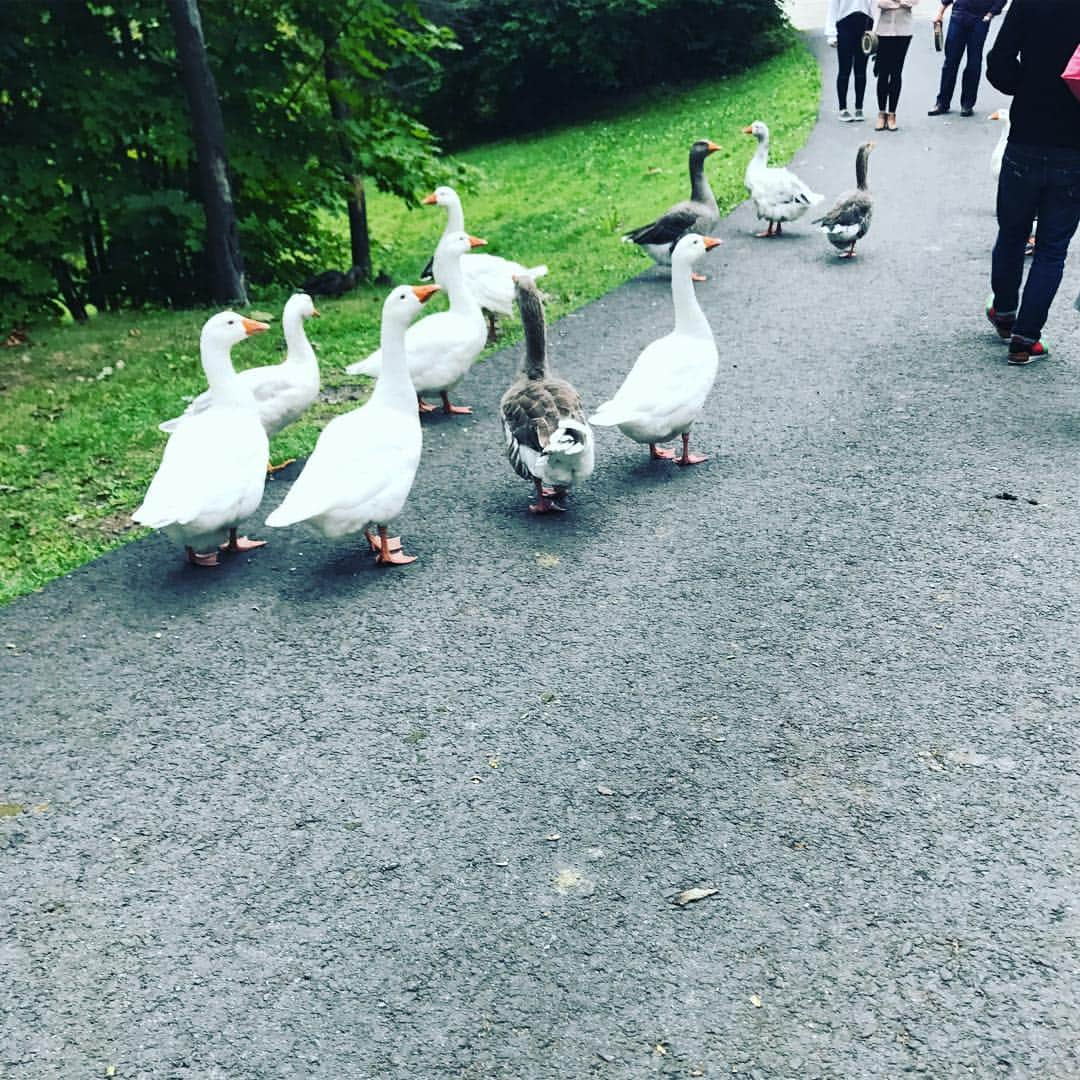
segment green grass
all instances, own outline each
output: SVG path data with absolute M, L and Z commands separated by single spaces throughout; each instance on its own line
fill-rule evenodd
M 459 155 L 484 173 L 478 190 L 464 195 L 467 228 L 489 240 L 487 251 L 551 268 L 544 282 L 550 322 L 610 290 L 650 265 L 632 246 L 618 242 L 620 232 L 646 222 L 687 193 L 686 156 L 691 141 L 708 136 L 723 147 L 708 159 L 708 176 L 725 212 L 743 200 L 742 174 L 755 144 L 739 131 L 757 117 L 771 125 L 774 160 L 785 161 L 804 140 L 817 115 L 819 69 L 801 43 L 789 50 L 750 73 L 688 89 L 656 92 L 622 110 L 573 127 L 479 147 Z M 138 534 L 128 521 L 157 465 L 166 438 L 155 426 L 204 385 L 198 358 L 198 333 L 210 310 L 105 314 L 82 326 L 45 323 L 29 327 L 30 345 L 0 350 L 0 602 L 25 593 Z M 320 300 L 323 319 L 307 324 L 322 363 L 324 387 L 337 402 L 321 403 L 273 442 L 273 459 L 307 454 L 330 415 L 353 407 L 367 380 L 343 375 L 344 366 L 377 346 L 379 312 L 387 288 L 369 286 L 337 301 Z M 381 268 L 396 282 L 416 280 L 444 225 L 444 212 L 434 207 L 411 207 L 376 194 L 368 202 L 372 232 L 379 245 Z M 235 348 L 234 359 L 242 367 L 275 362 L 283 342 L 273 331 Z M 286 293 L 255 295 L 250 311 L 280 312 Z

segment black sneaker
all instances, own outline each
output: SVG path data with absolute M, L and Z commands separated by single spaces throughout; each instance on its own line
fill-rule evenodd
M 1008 358 L 1008 363 L 1012 365 L 1025 365 L 1048 356 L 1050 352 L 1041 341 L 1031 342 L 1013 335 L 1010 342 Z
M 950 112 L 950 108 L 936 103 L 933 108 L 929 109 L 927 115 L 930 116 L 944 115 Z
M 974 109 L 970 107 L 962 107 L 960 116 L 965 117 L 971 117 L 974 113 Z
M 1009 341 L 1012 336 L 1012 329 L 1016 318 L 1016 313 L 998 314 L 993 306 L 991 298 L 987 303 L 985 310 L 986 317 L 990 321 L 1001 340 Z

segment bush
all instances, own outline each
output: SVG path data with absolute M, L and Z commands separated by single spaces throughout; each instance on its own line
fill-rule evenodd
M 456 146 L 539 127 L 580 115 L 606 100 L 660 84 L 718 77 L 740 70 L 776 53 L 786 42 L 786 22 L 776 0 L 548 0 L 543 4 L 524 4 L 517 0 L 429 0 L 421 6 L 428 17 L 453 29 L 462 51 L 442 57 L 441 70 L 433 74 L 416 69 L 414 81 L 405 90 L 410 105 L 450 145 Z

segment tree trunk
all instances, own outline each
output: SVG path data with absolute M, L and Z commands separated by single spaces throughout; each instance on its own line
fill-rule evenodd
M 363 178 L 357 173 L 345 133 L 341 131 L 339 136 L 342 158 L 342 172 L 349 186 L 346 196 L 352 265 L 361 269 L 363 280 L 370 281 L 372 274 L 371 256 Z M 325 47 L 324 65 L 328 96 L 331 114 L 335 121 L 341 122 L 349 118 L 348 107 L 335 90 L 335 82 L 341 82 L 345 76 L 344 70 L 334 55 L 334 44 L 328 40 Z
M 247 304 L 248 300 L 239 243 L 237 222 L 228 173 L 224 125 L 218 94 L 206 51 L 197 0 L 167 0 L 175 34 L 184 90 L 188 101 L 200 183 L 207 222 L 207 252 L 211 273 L 212 298 L 215 302 Z
M 52 262 L 52 270 L 66 305 L 73 318 L 78 321 L 87 321 L 88 315 L 82 299 L 75 285 L 68 265 L 62 258 L 54 258 Z

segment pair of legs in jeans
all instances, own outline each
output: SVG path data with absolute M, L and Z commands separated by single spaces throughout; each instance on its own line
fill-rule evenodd
M 911 40 L 911 36 L 901 37 L 884 36 L 879 38 L 878 47 L 875 60 L 875 72 L 877 76 L 877 96 L 879 112 L 883 114 L 895 114 L 902 86 L 902 71 Z
M 866 74 L 868 58 L 862 49 L 862 35 L 873 26 L 872 18 L 861 12 L 853 12 L 836 23 L 838 60 L 837 93 L 840 111 L 846 111 L 848 88 L 852 72 L 854 73 L 855 110 L 862 110 L 867 79 Z
M 1010 140 L 1004 155 L 997 193 L 998 236 L 993 250 L 991 279 L 994 308 L 999 319 L 1016 313 L 1012 326 L 1013 344 L 1031 345 L 1039 340 L 1052 302 L 1060 284 L 1068 248 L 1080 222 L 1080 150 L 1015 144 Z M 1039 229 L 1035 252 L 1021 298 L 1020 287 L 1025 259 L 1024 251 L 1036 217 Z
M 982 66 L 983 50 L 989 27 L 988 23 L 980 17 L 954 13 L 950 18 L 944 50 L 944 60 L 936 106 L 941 111 L 946 111 L 950 108 L 961 61 L 966 50 L 967 60 L 962 77 L 960 102 L 963 111 L 972 111 L 975 106 Z

